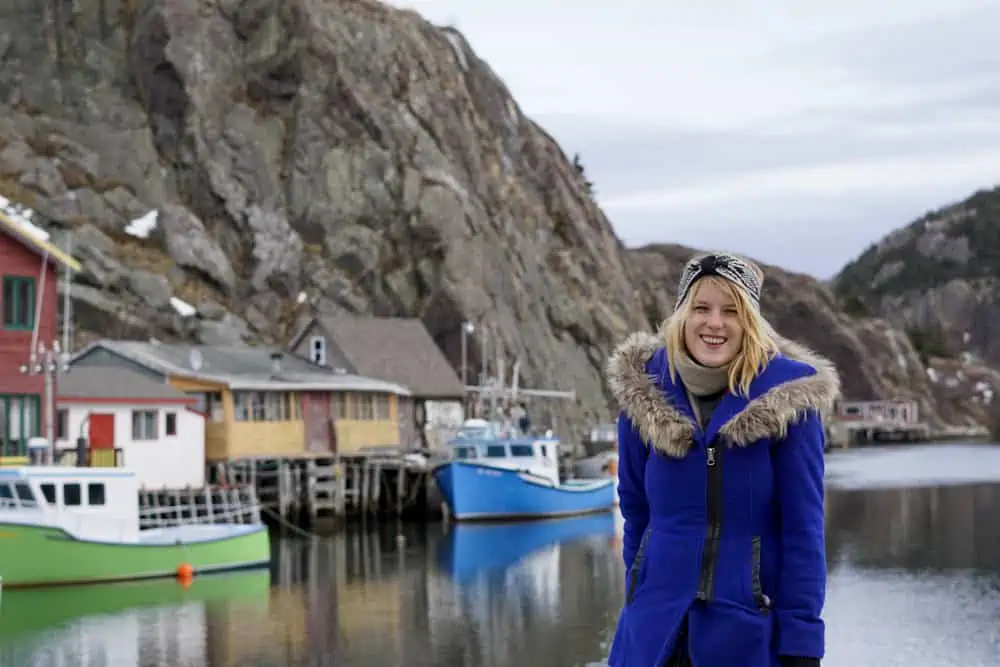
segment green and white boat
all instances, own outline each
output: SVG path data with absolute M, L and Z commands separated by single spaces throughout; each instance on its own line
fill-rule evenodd
M 269 532 L 264 523 L 191 524 L 140 531 L 138 484 L 134 474 L 126 469 L 53 466 L 27 466 L 14 468 L 0 468 L 0 576 L 6 589 L 33 586 L 93 583 L 191 575 L 267 566 L 271 559 Z

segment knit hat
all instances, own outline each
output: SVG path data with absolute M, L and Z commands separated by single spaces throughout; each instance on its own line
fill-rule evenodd
M 762 285 L 762 280 L 757 269 L 747 261 L 730 253 L 712 253 L 695 257 L 688 261 L 681 275 L 675 309 L 679 308 L 690 292 L 692 287 L 698 279 L 710 275 L 718 276 L 730 282 L 744 293 L 755 309 L 759 310 Z

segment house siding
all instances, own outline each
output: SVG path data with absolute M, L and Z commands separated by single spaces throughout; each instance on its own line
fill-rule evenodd
M 126 404 L 91 403 L 60 400 L 57 407 L 67 410 L 67 437 L 56 441 L 57 448 L 76 448 L 76 439 L 82 432 L 85 438 L 88 431 L 84 420 L 91 414 L 114 414 L 114 447 L 122 449 L 125 466 L 135 472 L 141 488 L 199 488 L 205 485 L 205 421 L 202 415 L 180 404 L 158 403 Z M 157 412 L 157 440 L 132 440 L 132 410 L 148 410 Z M 166 413 L 176 413 L 177 431 L 173 436 L 165 435 Z
M 23 276 L 34 278 L 36 299 L 41 299 L 42 308 L 40 313 L 36 313 L 37 340 L 50 348 L 57 335 L 58 304 L 57 287 L 58 274 L 53 263 L 48 262 L 43 266 L 41 256 L 6 234 L 0 231 L 0 283 L 3 276 Z M 41 374 L 27 375 L 21 372 L 21 366 L 28 363 L 33 332 L 29 330 L 9 330 L 4 328 L 0 318 L 0 394 L 22 394 L 39 396 L 41 404 L 40 435 L 44 436 L 48 407 L 44 398 L 44 378 Z M 3 295 L 0 291 L 0 313 L 2 308 Z M 46 285 L 42 288 L 42 272 Z

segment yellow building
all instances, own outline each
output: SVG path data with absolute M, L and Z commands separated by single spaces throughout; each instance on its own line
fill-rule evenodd
M 196 409 L 206 415 L 205 456 L 208 461 L 253 457 L 289 457 L 358 452 L 368 448 L 400 446 L 398 400 L 410 394 L 406 387 L 362 376 L 333 372 L 300 357 L 267 348 L 244 346 L 214 346 L 118 341 L 97 341 L 73 357 L 72 366 L 121 366 L 156 377 L 198 400 Z

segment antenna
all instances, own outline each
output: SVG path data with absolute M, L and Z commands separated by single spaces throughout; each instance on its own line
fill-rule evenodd
M 203 367 L 204 362 L 202 353 L 198 349 L 194 348 L 189 351 L 189 365 L 195 372 L 199 372 Z

